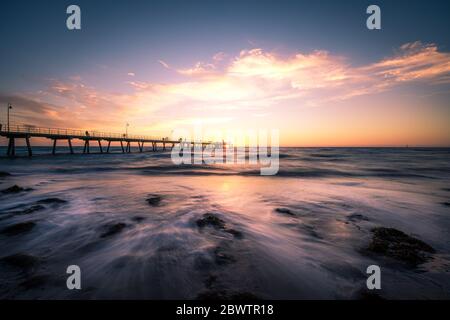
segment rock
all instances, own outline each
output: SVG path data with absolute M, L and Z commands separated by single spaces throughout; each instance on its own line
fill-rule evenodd
M 146 200 L 150 206 L 156 206 L 160 205 L 162 198 L 160 195 L 149 195 L 149 196 Z
M 25 190 L 24 188 L 17 186 L 19 185 L 15 185 L 13 186 L 8 188 L 1 191 L 2 193 L 7 194 L 17 193 L 21 192 Z
M 29 289 L 33 289 L 45 286 L 45 285 L 48 281 L 51 278 L 47 275 L 46 275 L 42 274 L 44 275 L 36 275 L 32 276 L 19 284 L 22 287 L 29 290 Z
M 361 214 L 352 214 L 348 216 L 347 217 L 348 220 L 353 222 L 360 221 L 369 221 L 369 219 L 365 216 Z
M 430 259 L 430 254 L 436 252 L 433 248 L 421 240 L 414 238 L 398 230 L 391 228 L 378 227 L 373 229 L 372 230 L 373 236 L 367 250 L 374 253 L 390 257 L 406 263 L 412 266 L 416 266 Z
M 233 235 L 234 237 L 238 239 L 242 239 L 243 237 L 243 236 L 242 232 L 239 231 L 234 229 L 230 229 L 227 228 L 224 230 L 228 233 Z
M 36 225 L 34 222 L 30 221 L 27 222 L 19 223 L 7 227 L 0 232 L 8 236 L 13 236 L 28 232 L 32 230 Z
M 126 224 L 124 223 L 117 223 L 113 224 L 107 225 L 105 227 L 106 230 L 99 236 L 102 238 L 108 237 L 116 234 L 121 232 L 126 226 Z
M 43 199 L 36 202 L 39 204 L 62 204 L 67 203 L 67 201 L 62 199 L 56 198 L 45 198 L 47 199 Z
M 0 171 L 0 178 L 5 178 L 3 177 L 11 176 L 11 174 L 7 172 Z
M 203 214 L 203 218 L 197 220 L 196 223 L 199 228 L 202 229 L 205 227 L 210 226 L 217 230 L 221 230 L 228 233 L 232 235 L 236 238 L 238 239 L 242 239 L 244 235 L 240 231 L 230 228 L 227 227 L 224 221 L 215 215 L 210 213 Z
M 450 206 L 450 202 L 443 202 L 442 205 L 446 206 Z
M 146 217 L 137 216 L 133 217 L 131 219 L 136 222 L 141 222 L 146 219 L 144 218 Z
M 225 249 L 219 246 L 215 248 L 214 253 L 215 263 L 219 265 L 225 265 L 230 264 L 236 262 L 236 259 L 231 255 L 223 251 Z
M 32 205 L 32 206 L 23 210 L 19 212 L 16 213 L 21 214 L 30 214 L 34 212 L 44 210 L 45 208 L 44 206 L 40 205 Z
M 214 215 L 209 213 L 207 213 L 202 216 L 204 217 L 196 221 L 198 228 L 203 228 L 207 226 L 211 226 L 215 228 L 216 229 L 225 229 L 225 222 L 221 219 Z
M 15 254 L 1 258 L 0 262 L 9 266 L 22 269 L 29 269 L 36 266 L 39 262 L 39 259 L 33 256 L 25 254 L 19 253 Z
M 290 209 L 286 208 L 276 208 L 275 211 L 279 213 L 286 214 L 291 216 L 295 216 L 295 215 Z

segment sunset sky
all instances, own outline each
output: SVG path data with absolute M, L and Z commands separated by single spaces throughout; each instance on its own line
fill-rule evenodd
M 170 134 L 171 130 L 201 124 L 204 129 L 279 129 L 282 146 L 450 146 L 450 18 L 450 2 L 444 1 L 203 1 L 18 1 L 2 2 L 0 13 L 0 90 L 1 122 L 5 123 L 7 102 L 13 103 L 12 121 L 19 123 L 49 127 L 61 127 L 118 132 L 124 132 L 126 122 L 132 134 Z M 66 7 L 75 3 L 81 7 L 82 30 L 70 31 L 66 28 Z M 382 30 L 366 29 L 366 9 L 372 3 L 381 7 Z

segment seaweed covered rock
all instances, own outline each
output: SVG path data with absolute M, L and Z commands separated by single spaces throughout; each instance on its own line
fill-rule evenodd
M 434 253 L 435 251 L 431 246 L 420 240 L 412 237 L 398 230 L 393 228 L 378 227 L 371 230 L 373 234 L 372 240 L 367 248 L 368 251 L 381 255 L 387 256 L 406 263 L 415 266 L 425 262 L 431 258 L 430 254 Z
M 13 236 L 29 232 L 30 231 L 36 226 L 36 223 L 35 223 L 31 221 L 27 221 L 29 222 L 18 223 L 7 227 L 0 232 L 8 236 Z
M 62 199 L 56 198 L 45 198 L 47 199 L 42 199 L 37 201 L 38 204 L 62 204 L 67 203 L 67 201 Z
M 22 269 L 26 270 L 34 267 L 39 263 L 39 259 L 33 256 L 26 254 L 20 253 L 19 253 L 7 256 L 0 259 L 0 263 L 7 265 L 11 267 Z
M 149 195 L 149 196 L 146 200 L 149 205 L 152 206 L 156 206 L 160 205 L 160 204 L 162 200 L 162 196 L 153 194 L 151 195 Z
M 25 191 L 25 189 L 17 185 L 12 185 L 14 186 L 5 189 L 1 191 L 4 194 L 9 194 L 18 193 L 24 191 Z
M 0 178 L 2 178 L 6 177 L 11 176 L 11 174 L 7 172 L 1 171 L 0 172 Z
M 100 236 L 101 238 L 105 238 L 119 233 L 126 227 L 126 224 L 121 222 L 119 223 L 109 224 L 103 227 L 104 231 Z
M 239 231 L 228 227 L 224 221 L 215 215 L 211 213 L 207 213 L 203 215 L 203 217 L 197 220 L 196 223 L 199 228 L 202 229 L 209 226 L 214 228 L 214 229 L 223 231 L 232 235 L 236 238 L 238 239 L 242 239 L 243 238 L 243 234 Z
M 278 213 L 284 214 L 286 215 L 295 216 L 294 211 L 293 213 L 290 209 L 286 208 L 277 208 L 274 210 Z
M 225 223 L 223 220 L 213 214 L 207 213 L 203 215 L 203 218 L 197 220 L 197 227 L 202 228 L 207 226 L 211 226 L 217 229 L 225 229 Z

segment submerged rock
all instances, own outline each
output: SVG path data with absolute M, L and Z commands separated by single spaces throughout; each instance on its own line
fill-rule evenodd
M 149 195 L 149 196 L 146 200 L 150 206 L 156 206 L 160 205 L 161 201 L 162 201 L 162 197 L 159 195 Z
M 2 193 L 7 194 L 18 193 L 24 191 L 25 191 L 25 189 L 17 185 L 15 185 L 13 186 L 8 188 L 1 191 Z
M 146 219 L 144 218 L 146 217 L 138 216 L 134 216 L 136 217 L 132 217 L 131 220 L 137 222 L 141 222 Z
M 39 204 L 62 204 L 67 203 L 67 201 L 62 199 L 56 198 L 45 198 L 47 199 L 43 199 L 36 202 Z
M 436 252 L 433 248 L 421 240 L 414 238 L 398 230 L 393 228 L 379 227 L 372 229 L 373 236 L 367 250 L 374 253 L 390 257 L 409 264 L 415 266 L 424 262 L 425 262 L 431 258 L 430 254 Z
M 347 217 L 348 220 L 353 222 L 362 221 L 370 221 L 368 220 L 370 219 L 365 216 L 361 214 L 352 214 L 348 216 Z
M 32 230 L 36 225 L 37 224 L 31 221 L 27 221 L 29 222 L 18 223 L 7 227 L 0 232 L 8 236 L 13 236 L 28 232 Z
M 26 289 L 33 289 L 41 287 L 44 287 L 47 283 L 49 281 L 50 277 L 51 276 L 43 274 L 41 275 L 34 275 L 25 280 L 19 284 L 20 286 L 25 288 Z
M 126 226 L 126 224 L 124 223 L 117 223 L 113 224 L 107 225 L 105 227 L 106 230 L 99 236 L 102 238 L 108 237 L 116 234 L 121 232 Z
M 33 256 L 27 254 L 17 253 L 19 254 L 15 254 L 1 258 L 0 262 L 9 266 L 22 269 L 29 269 L 35 266 L 39 263 L 39 259 Z
M 450 202 L 443 202 L 442 205 L 446 206 L 450 206 Z
M 212 214 L 208 213 L 203 215 L 203 218 L 197 220 L 197 222 L 196 222 L 198 227 L 201 228 L 208 226 L 211 226 L 217 229 L 224 229 L 225 227 L 225 223 L 222 219 Z
M 219 246 L 214 249 L 214 255 L 215 263 L 218 265 L 225 265 L 230 264 L 236 262 L 236 261 L 235 257 L 234 257 L 225 251 L 225 248 Z
M 233 229 L 225 229 L 226 232 L 232 235 L 236 238 L 238 239 L 242 239 L 243 237 L 242 231 L 241 233 L 240 231 Z
M 11 174 L 7 172 L 0 171 L 0 178 L 7 177 L 7 176 L 11 176 Z
M 15 212 L 15 214 L 30 214 L 35 212 L 38 211 L 44 210 L 45 208 L 44 206 L 37 204 L 38 205 L 33 205 L 21 211 Z
M 294 211 L 293 213 L 290 209 L 286 208 L 276 208 L 275 211 L 279 213 L 286 214 L 291 216 L 295 216 Z
M 196 223 L 199 228 L 202 229 L 208 226 L 213 227 L 214 229 L 223 231 L 228 233 L 232 235 L 236 238 L 241 239 L 243 238 L 243 234 L 240 231 L 230 228 L 227 227 L 225 221 L 224 221 L 215 215 L 210 213 L 205 213 L 202 218 L 197 220 Z

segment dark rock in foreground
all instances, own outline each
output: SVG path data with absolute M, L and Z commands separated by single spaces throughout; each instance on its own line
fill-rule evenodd
M 106 230 L 106 231 L 101 234 L 100 237 L 103 238 L 111 236 L 121 232 L 126 226 L 126 224 L 124 223 L 116 223 L 114 224 L 113 224 L 105 226 Z
M 238 239 L 242 239 L 243 237 L 242 231 L 241 233 L 240 231 L 233 229 L 225 229 L 226 232 L 232 235 L 236 238 Z
M 50 278 L 48 275 L 42 274 L 44 275 L 35 275 L 25 280 L 19 284 L 22 288 L 23 287 L 28 290 L 38 288 L 44 287 L 48 282 Z
M 233 229 L 227 227 L 225 221 L 224 221 L 215 215 L 210 213 L 203 214 L 203 218 L 197 220 L 196 223 L 199 228 L 202 229 L 208 226 L 212 227 L 217 230 L 221 230 L 228 233 L 232 235 L 236 238 L 241 239 L 243 238 L 243 234 L 240 231 Z
M 36 225 L 37 224 L 31 221 L 27 221 L 29 222 L 25 222 L 12 225 L 2 230 L 1 233 L 6 235 L 9 236 L 13 236 L 28 232 L 32 230 Z
M 368 220 L 370 219 L 365 216 L 361 214 L 352 214 L 348 216 L 347 217 L 348 220 L 353 222 L 364 221 L 370 221 Z
M 32 206 L 23 210 L 19 212 L 14 212 L 17 214 L 30 214 L 35 212 L 40 211 L 45 209 L 45 207 L 41 205 L 32 205 Z
M 1 191 L 2 193 L 7 194 L 18 193 L 24 191 L 25 191 L 25 189 L 21 187 L 17 186 L 19 185 L 15 185 L 13 186 L 8 188 Z
M 0 262 L 9 266 L 22 269 L 29 269 L 35 266 L 39 263 L 39 259 L 33 256 L 25 254 L 19 253 L 15 254 L 1 258 Z
M 214 215 L 209 213 L 203 215 L 203 218 L 200 219 L 196 222 L 198 227 L 202 228 L 207 226 L 211 226 L 217 229 L 224 229 L 225 227 L 225 222 L 221 219 Z
M 276 208 L 275 211 L 279 213 L 286 214 L 291 216 L 295 216 L 295 215 L 290 209 L 286 208 Z
M 146 200 L 150 206 L 156 206 L 160 205 L 161 201 L 162 201 L 162 197 L 159 195 L 149 195 L 149 196 Z
M 135 216 L 131 218 L 133 221 L 137 222 L 141 222 L 146 219 L 144 218 L 146 217 L 139 216 Z
M 62 199 L 56 198 L 45 198 L 47 199 L 43 199 L 36 202 L 39 204 L 62 204 L 67 203 L 67 201 Z
M 214 255 L 215 263 L 218 265 L 227 265 L 233 263 L 237 261 L 234 256 L 233 256 L 227 252 L 225 248 L 219 246 L 214 249 Z
M 414 266 L 418 265 L 425 262 L 431 258 L 430 254 L 436 252 L 433 248 L 421 240 L 414 238 L 398 230 L 391 228 L 380 227 L 372 229 L 373 236 L 367 250 L 374 253 L 390 257 Z
M 7 172 L 0 171 L 0 178 L 7 177 L 7 176 L 11 176 L 11 174 Z

